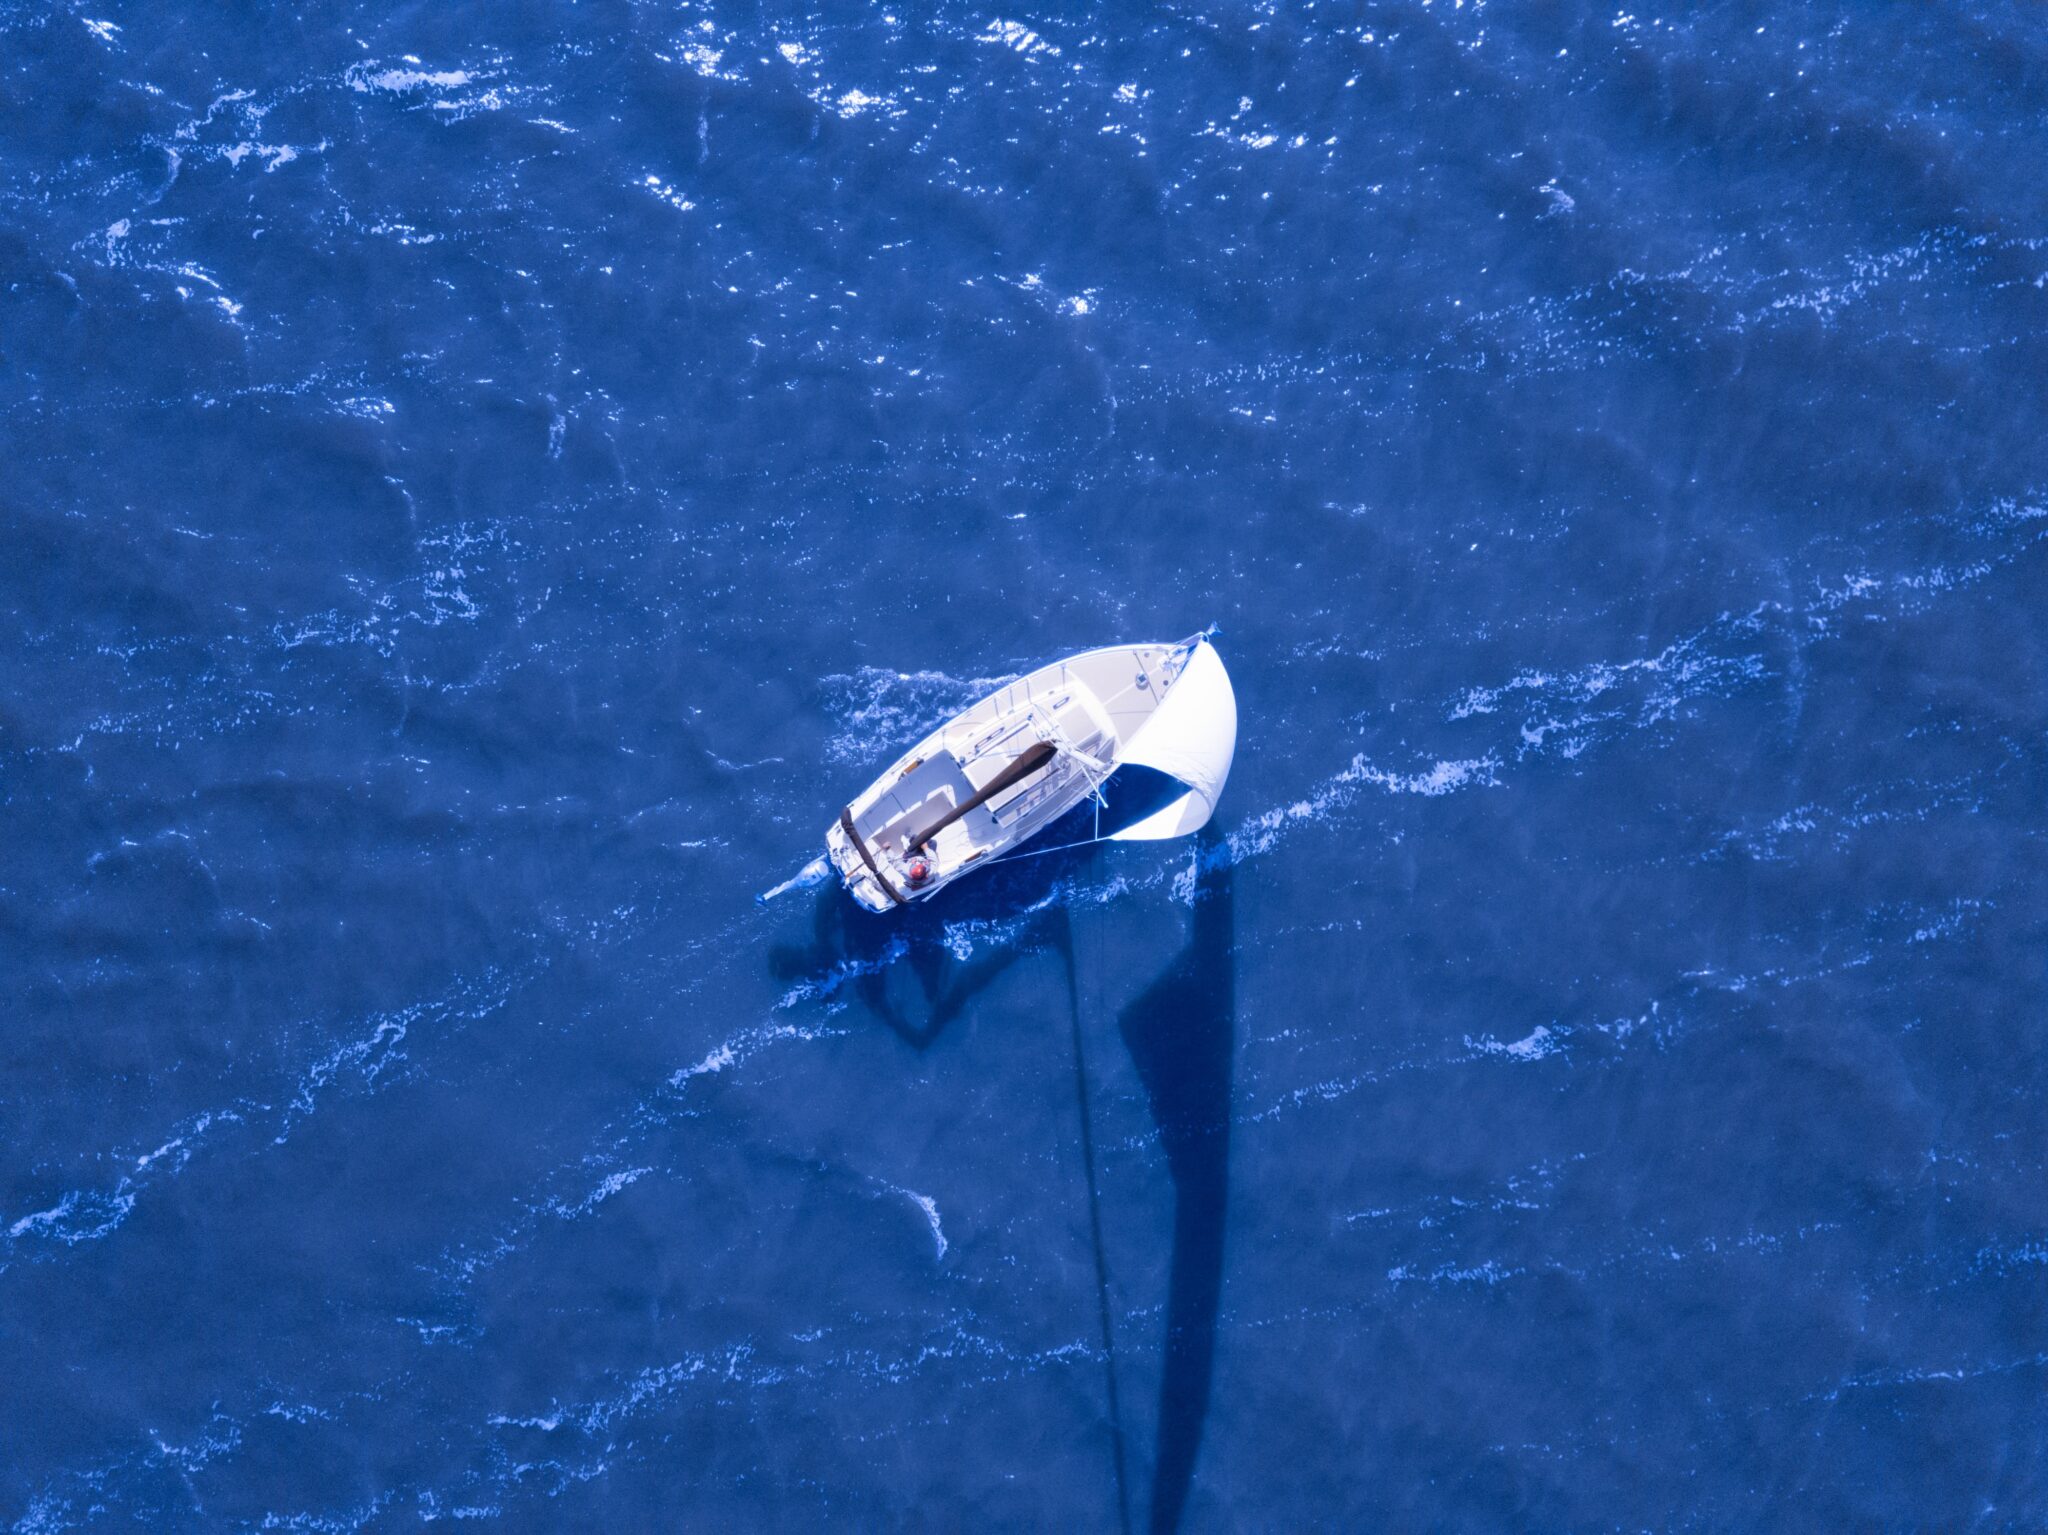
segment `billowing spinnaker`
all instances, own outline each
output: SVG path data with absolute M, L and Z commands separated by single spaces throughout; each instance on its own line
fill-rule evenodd
M 1230 680 L 1212 644 L 1199 642 L 1156 710 L 1119 753 L 1119 764 L 1139 764 L 1159 770 L 1187 786 L 1189 792 L 1141 820 L 1112 834 L 1111 840 L 1163 840 L 1193 833 L 1210 820 L 1233 761 L 1237 722 L 1236 704 Z

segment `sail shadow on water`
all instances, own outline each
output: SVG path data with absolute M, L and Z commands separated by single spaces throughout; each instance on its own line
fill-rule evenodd
M 1234 870 L 1218 849 L 1213 826 L 1202 834 L 1187 942 L 1165 971 L 1119 1014 L 1120 1032 L 1139 1074 L 1166 1158 L 1174 1196 L 1173 1230 L 1149 1524 L 1155 1535 L 1177 1530 L 1187 1501 L 1209 1404 L 1228 1212 L 1228 1174 L 1235 1029 Z

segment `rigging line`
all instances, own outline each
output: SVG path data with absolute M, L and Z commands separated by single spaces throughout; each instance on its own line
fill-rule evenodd
M 1078 841 L 1049 848 L 1037 849 L 1027 852 L 1017 852 L 1007 853 L 989 861 L 984 867 L 992 867 L 998 863 L 1006 861 L 1020 861 L 1031 858 L 1069 850 L 1112 839 L 1097 835 Z M 1099 828 L 1099 805 L 1097 811 L 1097 824 Z

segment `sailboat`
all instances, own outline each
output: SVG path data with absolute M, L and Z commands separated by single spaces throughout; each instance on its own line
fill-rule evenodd
M 953 881 L 1014 854 L 1069 812 L 1094 800 L 1093 834 L 1081 840 L 1160 840 L 1192 834 L 1210 820 L 1231 767 L 1238 725 L 1231 681 L 1213 645 L 1213 627 L 1176 644 L 1115 645 L 1068 656 L 1012 681 L 929 733 L 843 808 L 826 834 L 827 859 L 856 901 L 871 911 L 884 912 L 928 899 Z

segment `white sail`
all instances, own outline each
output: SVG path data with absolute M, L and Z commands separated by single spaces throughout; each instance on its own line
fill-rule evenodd
M 1118 754 L 1119 765 L 1133 763 L 1153 768 L 1186 785 L 1189 792 L 1139 821 L 1112 834 L 1111 840 L 1164 840 L 1193 833 L 1209 821 L 1232 766 L 1237 728 L 1237 712 L 1233 689 L 1222 661 L 1205 639 L 1197 645 L 1163 699 Z

